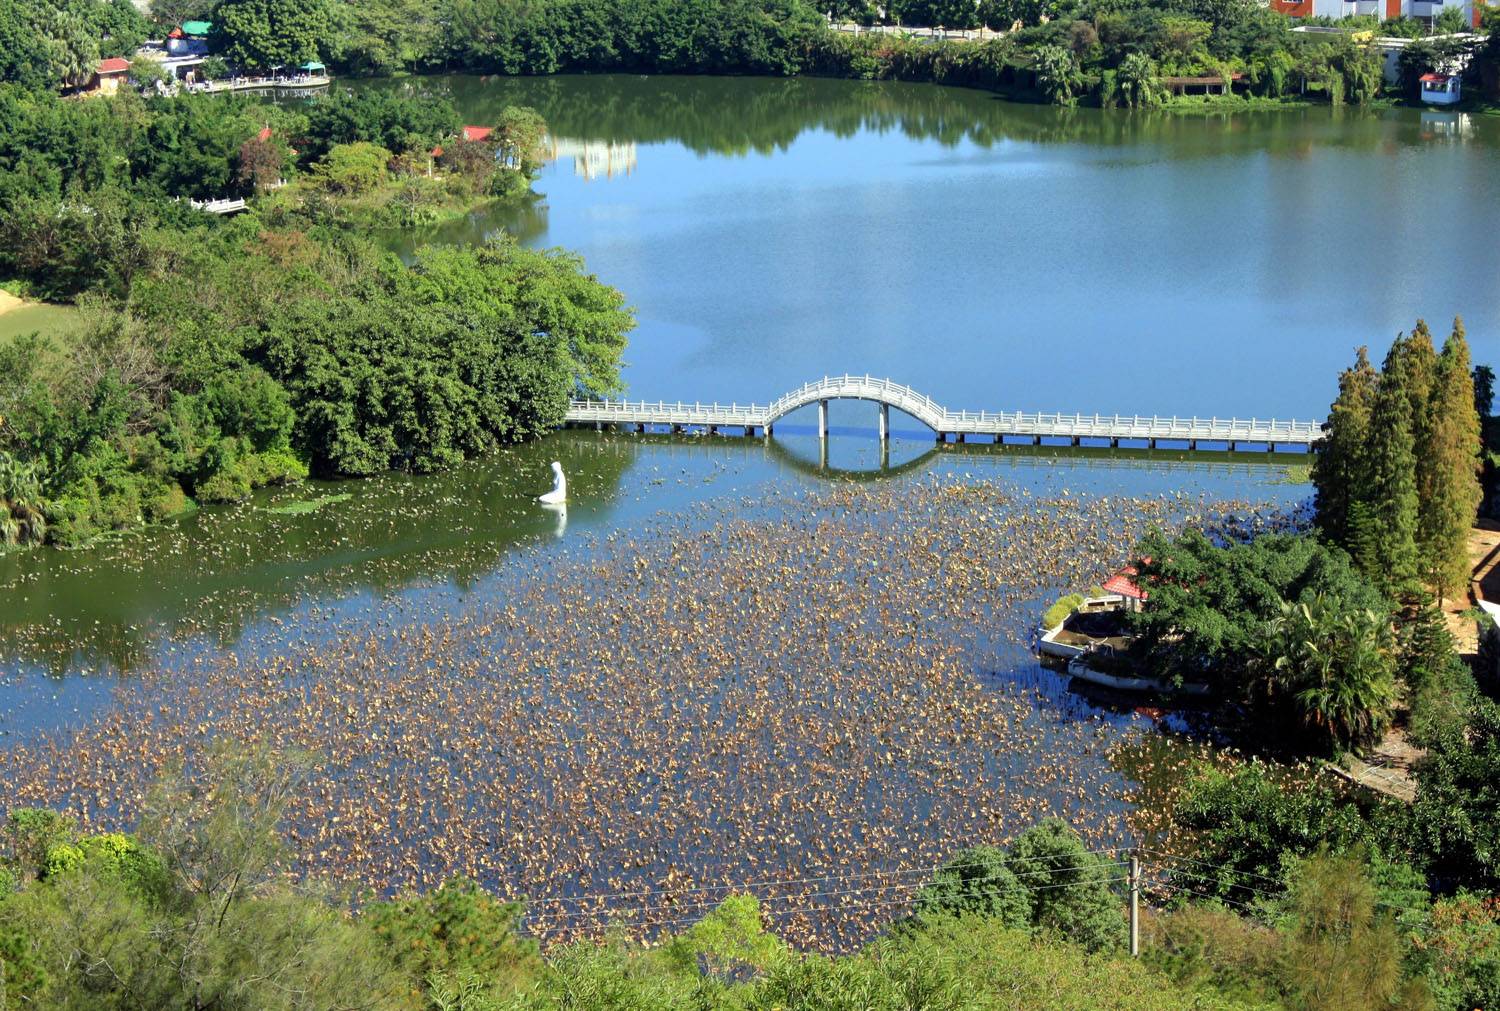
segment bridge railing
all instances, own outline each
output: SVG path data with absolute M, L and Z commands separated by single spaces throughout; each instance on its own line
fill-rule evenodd
M 1318 423 L 1277 419 L 1258 419 L 1106 415 L 1012 412 L 961 412 L 946 412 L 941 423 L 950 431 L 1008 429 L 1018 434 L 1067 435 L 1116 434 L 1120 437 L 1169 438 L 1253 441 L 1270 437 L 1287 442 L 1313 442 L 1321 438 L 1322 430 Z
M 929 424 L 948 413 L 944 407 L 925 395 L 911 388 L 887 379 L 847 374 L 813 381 L 771 403 L 768 409 L 769 417 L 776 418 L 796 408 L 823 398 L 854 398 L 882 401 L 908 413 Z
M 788 412 L 823 399 L 856 398 L 880 402 L 907 413 L 939 432 L 1032 436 L 1313 444 L 1322 438 L 1322 426 L 1316 422 L 1276 419 L 1259 419 L 1105 415 L 1076 413 L 949 411 L 924 394 L 890 380 L 868 376 L 846 375 L 815 380 L 767 405 L 615 400 L 572 400 L 568 420 L 697 425 L 770 425 Z
M 761 424 L 768 408 L 757 405 L 730 405 L 659 401 L 599 400 L 570 400 L 569 415 L 590 415 L 605 415 L 634 418 L 661 418 L 662 424 L 679 417 L 734 419 L 715 423 L 732 424 L 738 422 Z

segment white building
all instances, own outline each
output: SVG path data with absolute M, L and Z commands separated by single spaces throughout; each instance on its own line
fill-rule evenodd
M 1336 19 L 1358 15 L 1369 15 L 1385 20 L 1401 17 L 1410 17 L 1430 23 L 1446 9 L 1455 8 L 1462 10 L 1466 23 L 1477 28 L 1480 22 L 1478 7 L 1483 5 L 1483 0 L 1411 0 L 1269 0 L 1273 9 L 1295 18 L 1324 17 Z
M 1429 73 L 1420 77 L 1421 89 L 1421 98 L 1424 103 L 1435 105 L 1449 105 L 1459 103 L 1461 96 L 1461 79 L 1457 74 Z

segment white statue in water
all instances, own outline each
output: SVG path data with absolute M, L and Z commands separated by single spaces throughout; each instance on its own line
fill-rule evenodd
M 554 476 L 554 485 L 551 491 L 539 496 L 538 501 L 544 504 L 552 505 L 565 503 L 567 498 L 566 487 L 566 480 L 560 462 L 554 461 L 551 465 Z

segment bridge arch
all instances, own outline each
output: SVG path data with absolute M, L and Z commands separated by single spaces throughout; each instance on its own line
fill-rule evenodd
M 771 403 L 766 410 L 764 424 L 770 426 L 786 415 L 800 408 L 836 399 L 849 399 L 871 401 L 890 408 L 895 408 L 915 418 L 934 431 L 941 433 L 948 412 L 929 397 L 901 384 L 869 376 L 828 377 L 809 383 Z

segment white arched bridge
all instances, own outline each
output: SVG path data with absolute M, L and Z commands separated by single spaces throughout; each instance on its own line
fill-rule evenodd
M 961 442 L 971 435 L 992 437 L 997 441 L 1022 437 L 1040 445 L 1043 439 L 1064 439 L 1077 446 L 1084 440 L 1103 440 L 1116 447 L 1123 441 L 1142 442 L 1154 449 L 1159 441 L 1180 442 L 1195 450 L 1200 443 L 1221 444 L 1234 451 L 1242 444 L 1262 445 L 1269 451 L 1281 446 L 1310 448 L 1322 438 L 1322 424 L 1312 421 L 1016 412 L 951 411 L 907 386 L 869 376 L 843 375 L 812 382 L 766 405 L 606 400 L 571 400 L 565 423 L 572 425 L 622 426 L 643 432 L 648 426 L 662 426 L 673 432 L 695 429 L 712 433 L 741 428 L 746 436 L 760 431 L 769 438 L 777 421 L 799 408 L 817 405 L 819 438 L 828 436 L 827 405 L 833 399 L 854 399 L 874 402 L 879 408 L 879 431 L 882 442 L 890 437 L 889 410 L 894 407 L 932 429 L 940 443 L 951 437 Z

